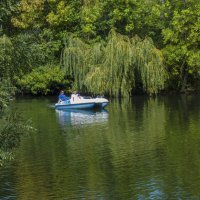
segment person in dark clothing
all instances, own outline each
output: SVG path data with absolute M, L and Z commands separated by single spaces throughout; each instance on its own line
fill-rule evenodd
M 62 101 L 66 101 L 67 99 L 66 94 L 65 96 L 64 91 L 61 91 L 59 96 L 59 100 Z

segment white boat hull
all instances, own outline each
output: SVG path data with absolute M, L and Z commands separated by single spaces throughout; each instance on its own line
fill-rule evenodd
M 108 105 L 109 101 L 107 99 L 103 98 L 86 99 L 83 98 L 83 97 L 80 97 L 76 98 L 71 98 L 70 100 L 64 101 L 59 102 L 55 104 L 55 108 L 59 110 L 63 110 L 76 109 L 88 109 L 99 108 L 103 108 Z

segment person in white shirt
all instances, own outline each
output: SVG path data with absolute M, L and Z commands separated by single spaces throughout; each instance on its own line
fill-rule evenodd
M 81 98 L 79 94 L 75 91 L 75 92 L 72 93 L 71 98 L 72 101 L 75 101 Z

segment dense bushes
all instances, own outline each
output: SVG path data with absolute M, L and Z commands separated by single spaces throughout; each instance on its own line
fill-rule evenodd
M 45 94 L 43 95 L 49 94 L 53 94 L 59 90 L 61 89 L 65 89 L 65 90 L 69 89 L 70 85 L 70 81 L 66 78 L 65 73 L 65 72 L 58 67 L 51 66 L 47 65 L 49 66 L 44 66 L 36 68 L 30 73 L 25 75 L 21 78 L 16 77 L 17 87 L 19 88 L 20 92 L 28 94 Z

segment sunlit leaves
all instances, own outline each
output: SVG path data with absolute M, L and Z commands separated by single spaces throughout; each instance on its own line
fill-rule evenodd
M 56 66 L 43 66 L 35 69 L 30 73 L 25 75 L 21 78 L 17 78 L 17 85 L 23 93 L 42 94 L 51 94 L 60 89 L 67 89 L 69 86 L 69 81 L 67 80 L 65 80 L 65 74 L 63 70 Z
M 45 2 L 44 0 L 35 0 L 31 1 L 25 0 L 21 0 L 18 6 L 18 10 L 20 13 L 20 15 L 16 16 L 13 17 L 12 20 L 13 25 L 16 27 L 24 29 L 31 28 L 31 27 L 40 28 L 44 22 L 42 21 L 43 15 L 43 13 Z
M 60 1 L 57 6 L 56 11 L 56 12 L 51 11 L 47 16 L 47 23 L 48 21 L 50 25 L 57 26 L 62 24 L 63 22 L 66 25 L 68 25 L 74 21 L 76 16 L 74 15 L 76 15 L 76 11 L 72 6 L 68 5 L 63 1 Z

